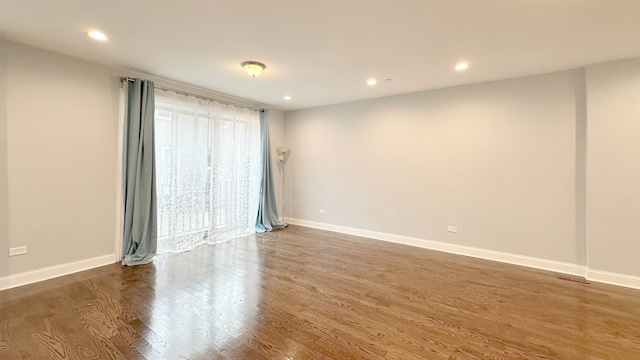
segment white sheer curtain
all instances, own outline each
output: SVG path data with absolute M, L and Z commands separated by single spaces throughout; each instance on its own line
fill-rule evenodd
M 254 233 L 258 206 L 260 179 L 260 131 L 259 112 L 157 89 L 155 110 L 158 208 L 158 253 L 186 251 L 206 242 L 211 243 L 220 242 Z

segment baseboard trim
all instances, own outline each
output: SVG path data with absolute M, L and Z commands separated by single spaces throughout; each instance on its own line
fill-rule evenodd
M 587 272 L 587 279 L 595 282 L 599 282 L 614 285 L 632 288 L 636 289 L 640 289 L 640 277 L 629 275 L 598 270 L 593 270 L 589 269 Z
M 334 225 L 297 219 L 287 219 L 287 222 L 296 225 L 342 233 L 413 246 L 455 254 L 518 265 L 581 276 L 585 276 L 586 272 L 585 267 L 573 264 L 526 256 L 489 250 L 422 239 L 404 236 Z
M 4 277 L 0 278 L 0 291 L 33 283 L 58 277 L 114 263 L 115 254 L 109 254 L 107 255 L 100 256 L 69 263 L 57 265 Z
M 286 217 L 285 221 L 290 224 L 368 238 L 418 247 L 460 255 L 495 261 L 568 274 L 583 276 L 592 281 L 636 289 L 640 289 L 640 277 L 629 275 L 589 269 L 583 266 L 514 254 L 494 251 L 409 237 L 317 222 Z M 62 276 L 114 263 L 115 253 L 69 263 L 44 268 L 0 278 L 0 291 Z
M 460 255 L 495 261 L 567 274 L 582 276 L 591 281 L 636 289 L 640 289 L 640 277 L 635 276 L 592 269 L 579 265 L 519 255 L 439 242 L 391 234 L 310 221 L 292 218 L 285 218 L 286 222 L 290 224 L 368 238 L 413 246 Z

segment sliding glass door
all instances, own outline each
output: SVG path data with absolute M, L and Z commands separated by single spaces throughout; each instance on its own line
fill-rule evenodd
M 259 112 L 165 91 L 156 90 L 156 142 L 158 209 L 158 252 L 175 252 L 189 250 L 205 242 L 211 243 L 224 241 L 255 232 L 255 222 L 257 211 L 260 180 L 260 160 L 259 155 L 260 135 Z

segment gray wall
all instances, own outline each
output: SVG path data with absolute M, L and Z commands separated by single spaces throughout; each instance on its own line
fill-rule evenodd
M 9 247 L 9 205 L 7 155 L 7 86 L 5 57 L 0 55 L 0 278 L 9 272 L 9 262 L 5 257 Z M 4 52 L 4 44 L 0 41 L 0 54 Z
M 296 111 L 285 113 L 286 141 L 293 149 L 287 185 L 289 217 L 296 219 L 415 238 L 585 266 L 588 274 L 599 280 L 638 286 L 638 280 L 623 281 L 625 275 L 640 277 L 640 59 L 587 66 L 583 69 Z M 458 234 L 447 233 L 447 225 L 458 226 Z
M 279 147 L 285 146 L 285 113 L 278 110 L 270 110 L 269 114 L 270 136 L 272 152 L 271 151 L 272 161 L 272 171 L 275 190 L 278 207 L 278 212 L 279 216 L 282 216 L 282 180 L 282 174 L 281 170 L 278 166 L 278 160 L 276 150 Z
M 0 253 L 0 263 L 7 264 L 0 271 L 0 277 L 114 253 L 116 194 L 116 141 L 119 80 L 113 69 L 60 55 L 8 42 L 0 42 L 4 93 L 0 94 L 4 114 L 0 139 L 6 139 L 6 151 L 2 151 L 0 186 L 1 207 L 0 212 L 4 239 Z M 28 246 L 27 255 L 8 258 L 8 247 Z M 4 141 L 0 141 L 0 149 L 5 149 Z
M 293 150 L 291 169 L 291 217 L 356 228 L 576 264 L 582 262 L 576 243 L 576 93 L 582 85 L 580 71 L 572 71 L 412 94 L 286 113 L 286 137 Z M 458 226 L 458 234 L 447 233 L 447 225 Z M 327 212 L 319 215 L 320 207 Z
M 588 128 L 587 179 L 587 232 L 589 260 L 589 266 L 595 269 L 631 275 L 640 276 L 640 60 L 630 60 L 587 67 Z

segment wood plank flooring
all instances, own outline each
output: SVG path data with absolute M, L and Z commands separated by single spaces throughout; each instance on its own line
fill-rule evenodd
M 640 291 L 596 283 L 584 284 L 556 279 L 554 273 L 301 227 L 291 226 L 283 230 L 243 238 L 222 244 L 202 246 L 190 252 L 158 256 L 150 266 L 125 267 L 115 264 L 35 284 L 0 292 L 0 359 L 448 359 L 640 359 Z

